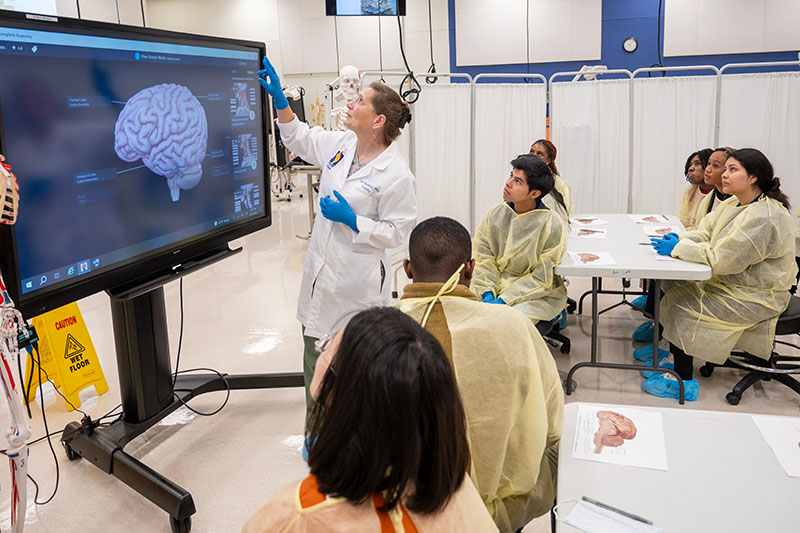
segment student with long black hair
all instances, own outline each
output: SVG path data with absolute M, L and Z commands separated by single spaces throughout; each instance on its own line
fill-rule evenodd
M 711 266 L 712 275 L 709 280 L 699 282 L 689 281 L 665 282 L 660 314 L 664 337 L 670 342 L 670 351 L 674 357 L 674 369 L 684 381 L 686 400 L 698 398 L 698 383 L 693 378 L 693 357 L 720 364 L 725 362 L 734 348 L 768 360 L 771 353 L 777 319 L 787 306 L 796 277 L 794 226 L 787 199 L 768 159 L 757 149 L 745 148 L 731 151 L 727 158 L 721 180 L 723 193 L 732 195 L 703 219 L 697 230 L 678 235 L 673 233 L 652 241 L 657 253 Z M 643 390 L 653 395 L 678 398 L 678 385 L 676 379 L 665 373 L 656 373 L 642 383 Z
M 317 362 L 311 391 L 316 400 L 307 434 L 312 435 L 309 457 L 310 476 L 277 490 L 270 501 L 249 520 L 243 529 L 247 533 L 329 533 L 398 531 L 391 524 L 402 524 L 406 533 L 431 531 L 498 532 L 467 473 L 470 461 L 465 416 L 451 366 L 438 341 L 410 317 L 393 308 L 372 308 L 356 314 L 343 330 L 322 339 L 322 352 Z

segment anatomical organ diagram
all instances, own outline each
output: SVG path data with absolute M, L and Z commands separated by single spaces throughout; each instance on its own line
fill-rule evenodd
M 600 454 L 605 446 L 614 447 L 619 447 L 627 440 L 635 438 L 637 431 L 636 427 L 632 420 L 618 413 L 610 411 L 598 411 L 596 415 L 599 421 L 599 427 L 594 435 L 595 454 Z
M 178 202 L 181 189 L 187 190 L 196 186 L 202 178 L 202 162 L 206 155 L 208 129 L 205 111 L 198 100 L 187 87 L 176 84 L 161 84 L 141 90 L 128 100 L 118 117 L 115 127 L 115 151 L 122 160 L 132 162 L 141 158 L 145 166 L 153 172 L 166 178 L 172 201 Z

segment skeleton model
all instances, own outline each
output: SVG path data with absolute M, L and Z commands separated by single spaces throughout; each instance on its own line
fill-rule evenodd
M 336 130 L 344 130 L 344 121 L 346 117 L 347 109 L 347 103 L 357 99 L 360 88 L 361 78 L 358 70 L 355 66 L 347 65 L 341 68 L 339 78 L 333 81 L 330 85 L 335 90 L 334 97 L 337 100 L 344 100 L 341 106 L 333 108 L 330 113 L 331 121 L 331 129 Z
M 20 394 L 23 384 L 15 379 L 11 369 L 16 368 L 19 352 L 17 340 L 20 328 L 27 335 L 27 329 L 21 313 L 16 310 L 0 274 L 0 356 L 3 360 L 0 364 L 0 377 L 6 397 L 10 418 L 10 428 L 7 433 L 8 447 L 6 454 L 8 456 L 12 482 L 11 507 L 11 532 L 16 533 L 23 532 L 27 502 L 27 470 L 28 450 L 27 441 L 32 433 L 26 418 L 24 406 Z M 19 197 L 17 180 L 9 165 L 2 163 L 0 167 L 0 205 L 2 209 L 0 220 L 3 224 L 13 224 L 16 220 Z M 5 160 L 0 155 L 0 162 Z

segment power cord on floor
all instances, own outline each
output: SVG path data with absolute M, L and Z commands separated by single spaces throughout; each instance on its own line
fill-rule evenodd
M 223 374 L 214 369 L 208 368 L 198 368 L 179 371 L 180 356 L 181 354 L 184 320 L 183 287 L 183 278 L 181 278 L 179 284 L 180 320 L 180 328 L 178 348 L 177 350 L 175 371 L 173 375 L 173 396 L 185 407 L 196 414 L 202 416 L 212 416 L 220 412 L 227 404 L 229 400 L 231 388 L 229 383 Z M 174 391 L 178 375 L 198 371 L 209 371 L 217 374 L 226 386 L 226 398 L 219 408 L 210 413 L 204 413 L 193 408 Z

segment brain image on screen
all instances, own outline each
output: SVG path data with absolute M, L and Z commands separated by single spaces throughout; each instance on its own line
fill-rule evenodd
M 123 161 L 132 162 L 141 158 L 146 167 L 154 173 L 166 177 L 172 201 L 179 201 L 180 189 L 188 190 L 196 186 L 202 178 L 202 162 L 205 157 L 208 137 L 207 121 L 205 111 L 198 100 L 187 87 L 175 84 L 161 84 L 141 90 L 128 100 L 118 117 L 115 127 L 115 151 Z

